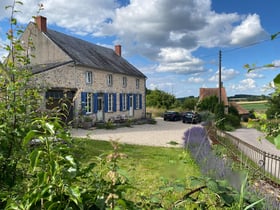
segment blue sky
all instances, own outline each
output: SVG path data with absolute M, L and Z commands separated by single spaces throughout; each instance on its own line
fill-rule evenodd
M 17 14 L 19 23 L 25 26 L 37 12 L 39 3 L 43 3 L 44 9 L 39 13 L 47 18 L 49 28 L 101 45 L 112 48 L 117 44 L 122 44 L 122 55 L 147 76 L 147 88 L 152 89 L 156 88 L 172 94 L 177 97 L 198 96 L 200 87 L 217 87 L 218 81 L 218 52 L 222 50 L 222 79 L 228 95 L 243 94 L 266 95 L 273 91 L 269 86 L 274 77 L 279 73 L 279 68 L 269 69 L 261 69 L 248 73 L 243 66 L 250 63 L 259 66 L 272 63 L 280 67 L 280 39 L 270 40 L 270 35 L 280 31 L 279 21 L 280 17 L 279 9 L 280 5 L 280 0 L 181 0 L 52 0 L 21 0 L 24 4 L 18 8 L 21 12 Z M 7 18 L 10 12 L 3 8 L 10 4 L 12 0 L 0 0 L 0 45 L 3 46 L 7 41 L 4 35 L 8 29 Z M 0 49 L 0 56 L 6 55 L 4 51 Z

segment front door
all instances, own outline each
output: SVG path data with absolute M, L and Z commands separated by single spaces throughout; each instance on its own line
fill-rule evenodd
M 103 121 L 104 119 L 104 100 L 103 93 L 102 95 L 98 95 L 98 99 L 96 100 L 98 100 L 97 107 L 97 121 Z
M 130 95 L 129 100 L 129 116 L 132 117 L 133 117 L 134 113 L 133 104 L 133 95 Z

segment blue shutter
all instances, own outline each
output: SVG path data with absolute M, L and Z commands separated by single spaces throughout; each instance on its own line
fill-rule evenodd
M 117 95 L 115 92 L 113 95 L 113 112 L 116 112 L 117 110 L 117 105 L 116 107 L 117 101 Z
M 130 97 L 130 94 L 127 94 L 127 110 L 131 109 L 130 108 L 130 99 L 129 101 Z
M 104 112 L 107 113 L 108 111 L 108 93 L 105 93 L 104 96 Z
M 81 92 L 81 109 L 82 115 L 85 115 L 86 113 L 86 109 L 85 106 L 86 108 L 86 103 L 87 93 L 85 92 Z
M 139 108 L 142 109 L 142 94 L 139 94 Z
M 136 100 L 137 94 L 134 94 L 133 97 L 133 108 L 136 109 Z
M 123 107 L 122 100 L 123 94 L 121 93 L 119 94 L 120 106 L 120 111 L 123 111 Z
M 95 93 L 93 95 L 93 107 L 94 105 L 93 109 L 94 113 L 97 113 L 98 109 L 98 95 L 99 94 Z

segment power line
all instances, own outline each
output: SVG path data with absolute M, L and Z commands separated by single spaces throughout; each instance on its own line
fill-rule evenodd
M 249 43 L 249 44 L 238 47 L 235 48 L 222 50 L 223 52 L 224 53 L 228 53 L 238 50 L 251 47 L 252 46 L 258 45 L 268 41 L 272 41 L 272 40 L 270 37 L 269 39 L 265 39 L 257 41 L 258 42 Z M 216 52 L 215 54 L 213 53 L 214 54 L 210 54 L 199 57 L 200 58 L 204 58 L 209 57 L 216 56 Z M 273 39 L 275 40 L 280 38 L 279 36 L 275 38 Z

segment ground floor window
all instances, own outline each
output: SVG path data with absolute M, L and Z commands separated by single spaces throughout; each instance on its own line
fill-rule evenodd
M 142 109 L 142 94 L 135 94 L 134 101 L 135 99 L 135 109 Z
M 108 112 L 113 112 L 113 101 L 114 99 L 113 94 L 108 94 Z
M 127 110 L 127 94 L 123 94 L 122 99 L 122 107 L 123 105 L 122 110 L 125 111 Z
M 92 93 L 86 93 L 86 97 L 85 104 L 86 113 L 92 113 L 93 103 L 93 97 Z

